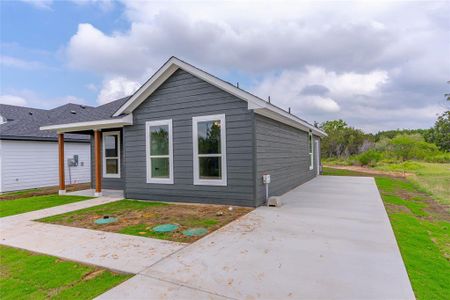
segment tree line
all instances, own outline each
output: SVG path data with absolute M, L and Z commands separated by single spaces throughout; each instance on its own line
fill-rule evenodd
M 333 120 L 324 122 L 319 126 L 329 135 L 322 140 L 321 148 L 322 156 L 325 159 L 336 159 L 345 160 L 352 159 L 357 161 L 362 165 L 375 165 L 380 161 L 393 161 L 420 160 L 432 162 L 450 162 L 450 111 L 447 111 L 438 117 L 433 127 L 429 129 L 399 129 L 395 130 L 381 131 L 375 134 L 370 133 L 366 133 L 360 129 L 349 126 L 344 120 Z

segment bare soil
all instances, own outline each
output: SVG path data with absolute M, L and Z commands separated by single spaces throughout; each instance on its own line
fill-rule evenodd
M 405 172 L 387 171 L 373 169 L 368 167 L 358 166 L 344 166 L 328 165 L 324 165 L 324 167 L 327 167 L 335 169 L 349 170 L 352 171 L 365 173 L 370 174 L 383 175 L 387 175 L 393 177 L 398 177 L 405 178 L 414 174 L 409 173 Z
M 192 242 L 201 238 L 203 236 L 196 236 L 190 237 L 183 235 L 183 231 L 190 228 L 198 228 L 200 227 L 208 229 L 208 234 L 218 229 L 253 210 L 253 208 L 245 207 L 234 207 L 229 211 L 229 206 L 219 205 L 179 204 L 164 204 L 166 205 L 148 206 L 137 209 L 112 209 L 108 214 L 108 210 L 104 208 L 100 211 L 84 211 L 74 212 L 62 215 L 56 219 L 42 220 L 55 224 L 112 232 L 169 240 L 188 243 Z M 153 231 L 153 227 L 163 224 L 175 224 L 180 226 L 176 231 L 168 233 L 157 233 Z M 95 224 L 95 220 L 107 216 L 118 218 L 117 222 L 108 224 L 100 225 Z

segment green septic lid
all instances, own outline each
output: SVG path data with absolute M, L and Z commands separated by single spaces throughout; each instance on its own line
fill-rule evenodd
M 95 224 L 101 225 L 106 224 L 117 222 L 118 220 L 117 218 L 108 216 L 103 216 L 105 217 L 100 218 L 96 220 L 95 219 Z
M 191 228 L 182 232 L 184 235 L 189 236 L 200 236 L 204 235 L 208 233 L 208 230 L 205 228 Z
M 153 231 L 156 232 L 171 232 L 177 230 L 179 226 L 175 224 L 163 224 L 161 225 L 160 225 L 153 227 Z

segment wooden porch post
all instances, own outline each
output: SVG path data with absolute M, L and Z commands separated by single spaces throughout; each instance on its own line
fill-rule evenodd
M 66 193 L 65 182 L 65 176 L 64 163 L 65 159 L 64 150 L 64 134 L 59 132 L 58 137 L 58 157 L 59 177 L 59 195 L 63 195 Z
M 99 130 L 95 130 L 94 133 L 94 142 L 95 162 L 95 196 L 101 196 L 102 194 L 102 189 L 101 185 L 102 181 L 101 174 L 101 131 Z

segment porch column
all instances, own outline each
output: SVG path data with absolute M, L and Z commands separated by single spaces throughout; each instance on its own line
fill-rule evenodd
M 58 157 L 59 177 L 59 195 L 63 195 L 66 193 L 65 182 L 65 174 L 64 163 L 65 159 L 64 150 L 64 134 L 59 132 L 58 137 Z
M 94 143 L 95 163 L 95 196 L 100 196 L 102 195 L 102 191 L 101 182 L 102 181 L 101 174 L 101 131 L 99 130 L 95 130 L 94 133 Z

